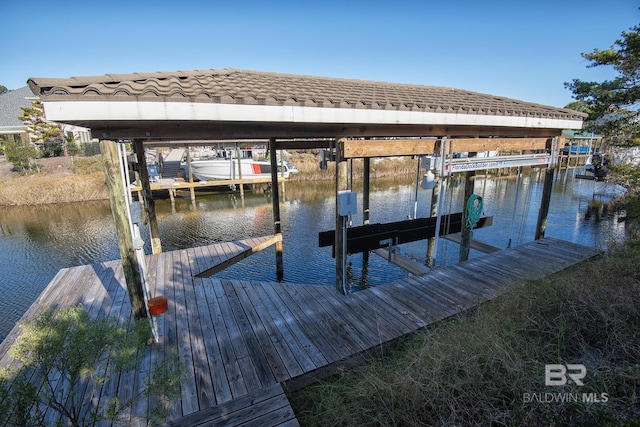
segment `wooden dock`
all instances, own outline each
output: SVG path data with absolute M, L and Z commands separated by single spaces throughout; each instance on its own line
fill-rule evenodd
M 159 343 L 147 349 L 143 368 L 132 378 L 122 379 L 117 387 L 103 389 L 99 399 L 132 391 L 123 389 L 142 382 L 140 376 L 152 369 L 151 361 L 171 351 L 176 351 L 188 372 L 182 384 L 182 398 L 173 403 L 167 425 L 298 425 L 281 385 L 292 389 L 311 383 L 353 363 L 371 350 L 491 299 L 528 279 L 545 277 L 598 254 L 594 249 L 551 238 L 547 238 L 486 255 L 456 265 L 439 268 L 422 275 L 412 275 L 400 280 L 343 296 L 332 287 L 194 277 L 209 270 L 219 261 L 237 256 L 239 247 L 251 246 L 245 242 L 198 247 L 148 256 L 148 280 L 153 290 L 152 295 L 166 295 L 169 299 L 169 311 L 158 319 L 160 336 Z M 81 303 L 95 316 L 118 316 L 128 320 L 131 310 L 126 295 L 121 263 L 114 261 L 60 270 L 22 319 L 31 318 L 41 306 L 65 307 Z M 8 350 L 21 331 L 16 326 L 0 346 L 0 367 L 10 366 L 13 362 Z M 148 409 L 144 403 L 133 407 L 130 425 L 142 425 Z M 237 248 L 226 256 L 225 251 L 230 247 Z M 50 420 L 55 421 L 55 414 L 48 414 Z
M 264 184 L 267 184 L 272 182 L 271 177 L 252 177 L 254 178 L 232 179 L 224 179 L 212 181 L 199 181 L 189 182 L 183 179 L 171 178 L 164 178 L 150 183 L 150 188 L 152 191 L 167 190 L 182 190 L 194 188 L 195 189 L 203 189 L 213 187 L 225 187 L 237 185 Z M 141 187 L 138 185 L 131 185 L 129 188 L 130 192 L 137 192 L 141 191 Z M 279 181 L 286 180 L 285 178 L 279 176 Z

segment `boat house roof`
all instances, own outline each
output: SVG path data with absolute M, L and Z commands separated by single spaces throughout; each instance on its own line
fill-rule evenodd
M 580 129 L 586 115 L 580 112 L 452 88 L 249 71 L 233 69 L 123 74 L 109 74 L 101 76 L 62 78 L 29 78 L 28 84 L 34 94 L 40 97 L 48 120 L 91 128 L 96 138 L 162 140 L 281 138 L 387 137 L 442 136 L 558 136 L 562 129 Z

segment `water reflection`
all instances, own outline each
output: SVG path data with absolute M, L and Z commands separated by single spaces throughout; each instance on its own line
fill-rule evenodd
M 114 228 L 108 201 L 87 202 L 89 203 L 30 207 L 5 207 L 0 210 L 0 289 L 4 297 L 0 301 L 0 339 L 4 337 L 22 314 L 61 268 L 115 259 L 119 257 Z M 187 195 L 177 198 L 173 206 L 167 198 L 156 201 L 162 246 L 165 251 L 265 235 L 273 233 L 272 207 L 269 193 L 247 191 L 243 201 L 237 193 L 198 194 L 194 204 Z M 333 182 L 316 183 L 288 183 L 281 208 L 284 252 L 285 282 L 335 286 L 335 263 L 330 248 L 318 248 L 318 232 L 335 228 L 335 203 Z M 571 241 L 604 250 L 609 241 L 622 241 L 624 237 L 624 213 L 612 210 L 601 195 L 595 196 L 594 181 L 575 180 L 572 174 L 561 173 L 556 177 L 546 235 Z M 475 192 L 483 196 L 485 214 L 494 216 L 494 226 L 474 231 L 474 238 L 505 249 L 511 239 L 513 246 L 533 239 L 542 189 L 540 172 L 532 171 L 522 175 L 520 195 L 516 204 L 516 176 L 499 177 L 478 173 Z M 409 178 L 395 181 L 372 180 L 371 223 L 403 220 L 413 215 L 416 189 Z M 367 263 L 362 254 L 349 256 L 349 283 L 352 288 L 382 284 L 405 276 L 406 272 L 373 253 Z M 275 281 L 274 251 L 269 248 L 218 274 L 228 278 Z M 461 177 L 453 177 L 443 200 L 445 213 L 460 211 L 462 207 L 463 185 Z M 459 246 L 443 239 L 435 256 L 439 264 L 457 263 Z M 423 264 L 426 256 L 426 242 L 412 242 L 399 247 L 401 254 Z M 418 195 L 418 217 L 429 216 L 431 191 L 419 190 Z M 362 207 L 362 189 L 357 181 L 354 187 Z M 360 225 L 363 217 L 361 213 L 352 217 L 353 225 Z M 471 250 L 471 258 L 482 255 Z M 143 237 L 148 241 L 147 231 L 143 229 Z

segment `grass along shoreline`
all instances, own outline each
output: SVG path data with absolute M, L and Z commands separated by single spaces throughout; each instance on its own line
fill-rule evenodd
M 461 315 L 451 318 L 395 344 L 383 354 L 372 352 L 368 363 L 333 378 L 290 394 L 290 400 L 301 425 L 328 426 L 390 425 L 479 425 L 636 426 L 640 425 L 640 403 L 637 396 L 640 386 L 640 241 L 629 241 L 618 250 L 542 280 L 525 283 L 514 291 Z M 587 370 L 583 385 L 545 386 L 545 364 L 584 364 Z M 567 400 L 563 402 L 545 402 L 548 396 Z M 583 393 L 600 401 L 583 402 Z
M 55 158 L 39 159 L 40 172 L 23 175 L 16 172 L 11 172 L 10 164 L 7 164 L 5 159 L 1 159 L 0 168 L 4 173 L 0 176 L 0 206 L 27 205 L 38 205 L 108 199 L 108 195 L 104 175 L 101 169 L 100 156 L 93 157 L 61 158 Z
M 99 155 L 94 157 L 60 158 L 49 158 L 37 160 L 41 167 L 40 173 L 21 175 L 16 172 L 11 172 L 11 168 L 5 159 L 0 159 L 0 171 L 4 171 L 0 176 L 0 206 L 54 204 L 108 199 L 108 195 Z M 319 156 L 308 153 L 294 153 L 287 157 L 301 172 L 290 177 L 290 182 L 311 181 L 323 181 L 330 182 L 335 179 L 335 162 L 330 162 L 327 170 L 321 171 L 318 166 Z M 415 176 L 416 161 L 409 158 L 395 158 L 372 161 L 371 179 L 390 177 L 410 177 Z M 354 160 L 353 165 L 353 176 L 357 179 L 363 175 L 363 160 Z

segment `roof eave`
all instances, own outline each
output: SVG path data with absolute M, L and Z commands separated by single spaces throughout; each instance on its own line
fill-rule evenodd
M 352 108 L 328 108 L 293 106 L 275 106 L 232 104 L 176 102 L 84 101 L 44 101 L 45 113 L 48 120 L 63 123 L 73 123 L 133 121 L 244 122 L 267 123 L 328 124 L 397 125 L 436 125 L 509 127 L 518 128 L 582 129 L 582 120 L 566 118 L 566 116 L 550 117 L 527 115 L 470 114 L 445 112 L 439 113 L 414 111 L 358 109 Z

